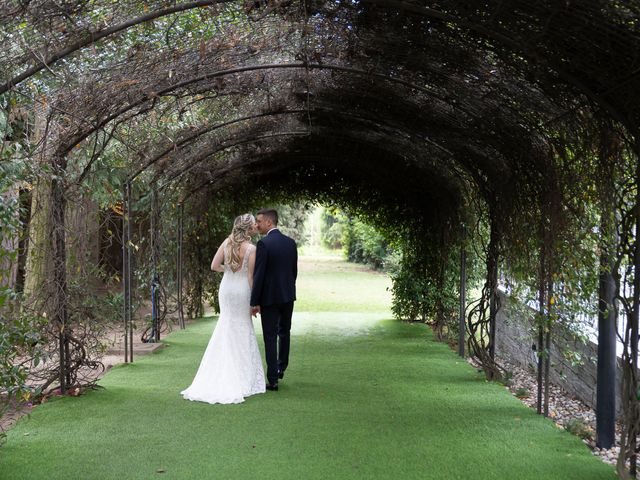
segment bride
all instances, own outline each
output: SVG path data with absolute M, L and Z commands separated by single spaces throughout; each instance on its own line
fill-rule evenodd
M 252 235 L 257 233 L 255 218 L 250 214 L 244 214 L 235 219 L 231 234 L 218 249 L 211 264 L 211 270 L 224 272 L 219 291 L 220 315 L 192 384 L 181 393 L 185 399 L 210 403 L 242 403 L 246 397 L 265 392 L 265 380 L 263 367 L 250 312 L 250 299 L 256 248 L 250 241 Z

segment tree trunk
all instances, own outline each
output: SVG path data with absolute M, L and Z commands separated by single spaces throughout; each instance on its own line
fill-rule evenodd
M 7 287 L 13 289 L 16 284 L 18 268 L 18 256 L 19 228 L 7 236 L 2 238 L 0 247 L 3 253 L 0 257 L 0 287 Z M 2 202 L 6 205 L 18 203 L 19 192 L 17 187 L 9 192 L 5 192 L 2 196 Z M 19 209 L 16 207 L 13 213 L 15 220 L 15 224 L 18 224 L 20 220 L 19 215 Z
M 25 278 L 24 291 L 26 300 L 30 304 L 34 304 L 38 299 L 49 298 L 48 294 L 43 290 L 47 288 L 46 280 L 50 278 L 52 273 L 51 257 L 47 254 L 49 243 L 49 236 L 51 217 L 51 181 L 48 177 L 39 176 L 32 186 L 31 203 L 27 245 L 27 257 L 25 269 Z M 35 112 L 34 131 L 32 142 L 37 145 L 41 144 L 45 135 L 46 123 L 46 108 L 43 100 L 35 103 Z M 43 166 L 46 160 L 44 149 L 41 145 L 35 161 Z M 39 306 L 33 305 L 40 310 L 46 311 L 48 306 L 38 302 Z

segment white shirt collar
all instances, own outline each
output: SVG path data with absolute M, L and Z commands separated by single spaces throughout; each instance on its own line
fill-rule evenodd
M 272 231 L 277 230 L 277 227 L 274 227 L 270 229 L 266 234 L 267 235 L 269 235 Z

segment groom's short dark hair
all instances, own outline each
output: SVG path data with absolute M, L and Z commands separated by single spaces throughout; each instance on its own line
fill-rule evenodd
M 275 209 L 263 208 L 257 212 L 258 215 L 262 215 L 270 219 L 275 226 L 277 226 L 278 222 L 278 214 L 276 210 Z

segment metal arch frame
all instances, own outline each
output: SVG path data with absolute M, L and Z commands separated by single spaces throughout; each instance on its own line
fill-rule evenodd
M 478 23 L 471 22 L 435 9 L 406 3 L 400 0 L 361 0 L 362 3 L 374 5 L 382 8 L 395 9 L 416 14 L 422 16 L 456 24 L 462 27 L 494 40 L 515 52 L 519 52 L 527 59 L 545 66 L 559 75 L 565 82 L 576 87 L 603 107 L 619 122 L 635 130 L 633 123 L 623 115 L 597 92 L 592 90 L 582 81 L 557 64 L 552 65 L 533 53 L 528 52 L 525 45 L 521 45 L 515 40 L 503 34 L 494 31 Z
M 300 62 L 266 64 L 238 67 L 216 71 L 182 81 L 153 93 L 155 97 L 160 97 L 180 88 L 202 81 L 233 74 L 264 70 L 293 69 L 304 69 L 308 71 L 312 69 L 337 71 L 354 74 L 398 84 L 424 93 L 437 99 L 455 109 L 465 113 L 471 118 L 477 118 L 477 116 L 464 109 L 460 104 L 454 103 L 442 96 L 437 94 L 430 89 L 417 85 L 402 79 L 379 73 L 346 66 L 327 64 Z M 69 144 L 74 145 L 99 129 L 103 128 L 106 124 L 138 106 L 142 105 L 150 99 L 147 94 L 132 103 L 122 108 L 78 136 Z M 415 11 L 409 8 L 409 11 L 450 21 L 455 21 L 455 17 L 451 17 L 445 14 L 443 18 L 437 15 L 442 13 L 419 7 Z M 189 170 L 204 159 L 198 159 L 188 167 L 169 179 L 163 187 Z M 392 4 L 402 4 L 393 0 L 363 0 L 371 3 Z M 136 172 L 136 176 L 164 156 L 167 152 L 155 158 L 146 166 Z M 186 140 L 183 144 L 187 142 L 210 130 L 204 130 Z M 479 27 L 478 33 L 484 34 L 488 33 L 484 27 Z M 64 154 L 68 153 L 72 147 L 65 147 Z M 226 122 L 216 128 L 231 124 Z M 505 43 L 513 48 L 518 45 Z M 132 320 L 129 313 L 129 323 Z M 131 267 L 130 263 L 126 263 L 128 267 Z M 464 25 L 469 29 L 469 25 Z
M 175 13 L 220 3 L 228 3 L 232 0 L 201 0 L 154 11 L 136 18 L 105 29 L 89 32 L 86 37 L 55 53 L 43 60 L 42 64 L 36 65 L 13 77 L 0 86 L 0 95 L 8 91 L 19 84 L 26 79 L 45 69 L 49 69 L 51 65 L 75 52 L 83 49 L 93 44 L 102 39 L 143 23 L 165 16 Z
M 188 167 L 189 169 L 202 162 L 212 155 L 214 155 L 225 148 L 229 148 L 255 140 L 259 140 L 276 136 L 292 135 L 286 132 L 284 134 L 278 133 L 251 139 L 249 141 L 243 140 L 235 144 L 226 146 L 222 149 L 218 149 L 211 151 L 199 158 Z M 219 180 L 219 176 L 215 178 L 209 179 L 202 182 L 196 187 L 190 190 L 188 194 L 180 201 L 182 203 L 205 187 Z M 232 171 L 239 169 L 258 163 L 262 162 L 262 160 L 257 160 L 236 165 L 220 170 L 218 174 L 223 175 Z M 427 138 L 421 138 L 421 139 L 439 149 L 450 156 L 455 156 L 451 151 Z M 366 117 L 348 114 L 347 116 L 351 116 L 365 121 L 370 120 Z M 356 139 L 348 137 L 341 137 L 349 141 L 355 141 Z M 326 155 L 313 155 L 322 158 L 326 158 Z M 185 172 L 176 172 L 176 177 Z M 306 132 L 302 132 L 302 136 L 306 136 Z M 460 165 L 464 169 L 464 165 Z
M 307 136 L 311 133 L 308 131 L 293 131 L 291 132 L 276 132 L 237 140 L 230 144 L 218 146 L 212 150 L 207 150 L 204 154 L 199 156 L 187 166 L 174 174 L 163 184 L 158 188 L 161 190 L 200 163 L 220 152 L 240 145 L 275 137 Z M 184 203 L 193 195 L 202 189 L 216 181 L 217 178 L 204 181 L 196 188 L 191 190 L 187 196 L 183 197 L 179 204 L 180 206 L 178 243 L 176 263 L 178 265 L 177 272 L 178 296 L 178 309 L 181 328 L 184 328 L 184 318 L 182 296 L 181 288 L 183 279 L 182 260 L 182 253 L 184 210 Z M 245 167 L 253 162 L 251 162 L 240 165 L 234 165 L 218 173 L 225 174 L 236 169 Z M 447 153 L 451 153 L 445 148 L 436 144 L 435 145 Z M 364 117 L 358 117 L 364 120 L 372 121 Z M 257 160 L 256 164 L 263 160 Z M 195 135 L 192 140 L 198 137 Z M 219 126 L 228 124 L 228 122 Z
M 458 354 L 464 358 L 465 354 L 466 320 L 466 310 L 467 306 L 466 302 L 467 268 L 467 259 L 468 253 L 463 243 L 460 252 L 460 268 L 459 289 L 460 293 L 459 300 L 459 327 Z M 256 161 L 234 166 L 220 172 L 220 175 L 213 179 L 203 182 L 195 188 L 191 190 L 187 196 L 183 198 L 183 202 L 200 191 L 204 188 L 220 180 L 221 176 L 232 170 L 243 168 L 262 161 L 261 159 Z M 463 223 L 462 228 L 463 239 L 466 238 L 466 227 Z M 452 153 L 440 146 L 446 153 L 453 155 Z
M 299 131 L 273 132 L 253 137 L 246 137 L 238 140 L 234 140 L 232 143 L 218 146 L 212 150 L 208 150 L 186 166 L 173 174 L 166 182 L 160 185 L 159 189 L 162 190 L 174 181 L 211 156 L 227 149 L 241 145 L 271 138 L 297 136 L 307 136 L 311 133 L 307 130 L 301 130 Z
M 467 275 L 467 251 L 466 244 L 467 230 L 465 225 L 462 225 L 462 230 L 463 242 L 461 246 L 460 257 L 459 299 L 459 318 L 458 351 L 459 356 L 463 358 L 465 357 L 466 327 L 466 297 Z
M 369 4 L 388 9 L 402 11 L 459 25 L 464 28 L 484 36 L 506 46 L 513 51 L 519 52 L 526 58 L 545 65 L 556 73 L 568 83 L 575 86 L 604 107 L 618 121 L 635 129 L 630 119 L 627 119 L 598 93 L 591 90 L 578 78 L 557 64 L 551 65 L 547 62 L 542 62 L 539 56 L 528 52 L 526 46 L 503 34 L 494 31 L 480 24 L 431 8 L 407 3 L 401 0 L 360 0 L 364 4 Z M 42 64 L 30 68 L 6 82 L 0 86 L 0 94 L 4 93 L 35 74 L 74 52 L 83 49 L 104 38 L 142 23 L 174 13 L 200 7 L 221 3 L 227 3 L 231 0 L 202 0 L 155 11 L 124 23 L 95 32 L 90 32 L 89 36 L 50 56 Z
M 301 109 L 299 110 L 275 111 L 241 117 L 206 128 L 202 129 L 174 144 L 153 158 L 142 167 L 128 177 L 127 182 L 129 185 L 139 175 L 145 170 L 171 152 L 174 148 L 182 146 L 195 140 L 205 133 L 237 123 L 245 121 L 269 116 L 302 113 L 306 111 Z M 184 227 L 184 199 L 180 204 L 176 262 L 176 276 L 178 303 L 178 315 L 180 328 L 184 329 L 186 326 L 184 313 L 182 285 L 183 285 L 183 249 Z M 131 305 L 129 300 L 124 316 L 125 326 L 125 338 L 129 335 L 126 333 L 131 331 Z M 130 264 L 125 262 L 124 268 L 130 269 Z M 124 275 L 130 278 L 130 270 Z M 125 286 L 125 296 L 129 287 Z M 126 250 L 130 253 L 130 245 Z M 133 351 L 129 354 L 133 359 Z M 127 360 L 127 355 L 125 352 L 125 363 Z M 123 240 L 123 250 L 125 244 Z
M 474 120 L 479 117 L 464 109 L 460 103 L 452 102 L 428 89 L 402 79 L 383 74 L 345 66 L 326 64 L 308 64 L 304 61 L 295 63 L 269 64 L 240 67 L 217 71 L 192 78 L 178 83 L 157 92 L 156 97 L 165 95 L 174 90 L 203 80 L 232 74 L 271 69 L 326 69 L 361 75 L 369 78 L 373 77 L 381 81 L 387 81 L 420 91 L 436 98 L 454 109 L 464 113 Z M 128 178 L 132 181 L 147 168 L 169 153 L 177 145 L 184 145 L 203 134 L 241 121 L 264 117 L 292 112 L 296 110 L 284 110 L 246 116 L 216 125 L 210 128 L 202 129 L 173 145 L 149 161 Z M 115 113 L 97 124 L 92 125 L 90 130 L 84 132 L 76 137 L 73 145 L 100 129 L 104 128 L 106 124 L 127 112 L 145 103 L 149 98 L 145 96 Z M 424 140 L 450 154 L 448 150 L 435 142 L 426 139 Z M 71 147 L 65 147 L 65 152 L 69 151 Z
M 225 148 L 229 148 L 244 143 L 249 143 L 242 139 L 239 143 L 226 146 L 224 148 L 211 150 L 191 162 L 185 170 L 179 171 L 174 175 L 173 179 L 202 162 L 212 155 L 214 155 Z M 427 137 L 420 137 L 420 139 L 449 156 L 455 159 L 455 154 L 435 141 Z M 180 202 L 183 203 L 194 194 L 203 188 L 215 182 L 217 178 L 206 180 L 189 192 Z M 373 118 L 353 114 L 349 112 L 343 112 L 345 116 L 350 117 L 367 122 L 374 122 Z M 220 172 L 224 174 L 237 168 L 241 168 L 258 162 L 250 162 L 225 169 Z M 283 136 L 277 133 L 255 138 L 256 140 L 278 136 Z M 341 137 L 352 142 L 358 140 L 350 137 Z M 332 109 L 315 109 L 328 112 L 332 112 Z M 465 165 L 461 164 L 461 169 L 466 169 Z M 383 123 L 380 125 L 389 125 Z
M 175 147 L 184 145 L 211 131 L 245 121 L 275 115 L 290 114 L 303 112 L 306 110 L 296 110 L 292 111 L 276 111 L 242 117 L 218 124 L 208 128 L 202 129 L 177 143 L 157 155 L 131 175 L 127 177 L 123 194 L 123 240 L 122 244 L 123 254 L 123 286 L 124 306 L 123 319 L 125 334 L 125 363 L 133 362 L 133 321 L 131 292 L 132 288 L 132 261 L 133 253 L 131 248 L 130 209 L 132 200 L 131 193 L 131 184 L 142 172 L 172 151 Z M 184 227 L 184 204 L 180 203 L 180 209 L 178 239 L 177 268 L 178 308 L 179 324 L 181 329 L 185 329 L 185 323 L 182 292 L 183 277 L 182 273 L 183 257 L 182 258 Z
M 200 129 L 188 136 L 173 144 L 154 157 L 128 177 L 128 181 L 133 181 L 138 175 L 176 149 L 194 141 L 204 134 L 209 133 L 215 130 L 239 123 L 250 120 L 274 116 L 304 113 L 308 110 L 305 109 L 297 109 L 293 110 L 276 110 L 237 118 Z
M 149 234 L 152 263 L 151 295 L 152 303 L 152 329 L 146 341 L 149 343 L 153 342 L 156 343 L 160 341 L 160 325 L 158 309 L 158 294 L 159 280 L 157 271 L 158 249 L 158 240 L 157 235 L 158 225 L 160 218 L 160 214 L 158 202 L 158 191 L 156 183 L 152 183 L 151 200 L 151 216 L 149 228 L 150 236 Z
M 220 70 L 194 77 L 174 84 L 154 92 L 152 97 L 147 93 L 100 121 L 89 125 L 91 127 L 72 137 L 59 147 L 61 155 L 66 155 L 80 142 L 90 135 L 103 128 L 110 122 L 131 110 L 142 105 L 146 102 L 166 95 L 178 89 L 203 81 L 234 74 L 266 70 L 292 69 L 325 70 L 331 70 L 349 73 L 401 85 L 426 94 L 439 100 L 451 107 L 467 115 L 471 118 L 478 118 L 465 109 L 459 103 L 453 102 L 429 89 L 402 79 L 376 72 L 341 65 L 299 62 L 289 63 L 259 64 Z
M 230 124 L 271 115 L 303 113 L 307 113 L 307 110 L 302 109 L 293 111 L 276 112 L 244 117 L 217 125 L 214 127 L 201 132 L 197 135 L 190 137 L 187 141 L 179 143 L 182 145 L 194 140 L 200 135 Z M 173 173 L 169 179 L 161 188 L 192 168 L 206 159 L 207 156 L 213 155 L 226 148 L 238 145 L 239 144 L 232 144 L 218 149 L 210 150 L 190 161 L 188 165 Z M 455 157 L 454 153 L 436 141 L 428 137 L 420 136 L 421 140 L 446 154 L 451 157 Z M 370 117 L 354 114 L 350 112 L 341 112 L 344 116 L 370 123 L 377 121 Z M 277 136 L 286 136 L 291 134 L 286 132 L 281 133 L 275 132 L 261 137 L 255 137 L 255 140 L 269 138 Z M 158 161 L 173 149 L 169 148 L 159 155 L 146 165 L 150 166 Z M 312 111 L 322 111 L 331 113 L 334 109 L 318 108 Z M 378 125 L 391 127 L 389 123 L 381 123 Z M 347 140 L 353 141 L 353 138 L 343 137 Z M 159 175 L 153 179 L 155 180 L 159 179 Z M 135 179 L 134 175 L 131 179 Z
M 465 358 L 466 315 L 466 291 L 467 275 L 466 270 L 468 253 L 465 247 L 463 246 L 460 253 L 460 266 L 459 291 L 459 338 L 458 353 L 461 357 Z M 182 224 L 184 208 L 184 202 L 197 193 L 206 187 L 220 180 L 222 176 L 231 171 L 249 166 L 253 164 L 262 162 L 262 159 L 233 166 L 221 171 L 215 178 L 205 181 L 190 191 L 187 196 L 183 197 L 180 204 L 180 229 L 182 229 Z M 181 251 L 182 244 L 180 243 L 178 260 L 178 264 L 181 265 Z M 178 274 L 179 284 L 181 286 L 182 276 L 181 266 Z M 466 228 L 463 224 L 463 236 L 466 237 Z M 452 155 L 452 153 L 442 147 L 446 152 Z M 182 312 L 182 304 L 180 303 L 180 312 Z
M 293 110 L 278 110 L 241 117 L 200 129 L 187 137 L 173 144 L 154 157 L 128 177 L 128 181 L 133 181 L 145 170 L 165 157 L 177 148 L 184 146 L 196 140 L 205 134 L 221 128 L 246 121 L 274 116 L 295 114 L 308 113 L 308 109 L 297 109 Z M 441 151 L 450 156 L 454 156 L 453 152 L 448 149 L 436 141 L 430 138 L 422 136 L 421 139 Z M 359 120 L 366 122 L 375 123 L 375 119 L 371 117 L 360 115 L 345 111 L 340 113 L 344 116 Z M 319 111 L 332 113 L 336 110 L 329 108 L 313 108 L 314 112 Z M 393 128 L 389 123 L 382 122 L 377 125 Z
M 213 184 L 221 179 L 222 176 L 232 172 L 239 169 L 256 164 L 262 163 L 262 159 L 258 160 L 250 161 L 249 162 L 228 167 L 217 172 L 218 176 L 216 178 L 212 178 L 200 183 L 198 186 L 190 190 L 188 194 L 182 199 L 181 203 L 183 203 L 197 193 L 206 187 Z
M 202 135 L 227 126 L 250 120 L 272 116 L 305 113 L 304 109 L 276 111 L 246 116 L 220 123 L 197 131 L 169 147 L 153 158 L 127 178 L 123 201 L 123 290 L 125 301 L 124 311 L 125 337 L 125 362 L 133 362 L 133 350 L 132 301 L 131 297 L 132 283 L 131 271 L 133 254 L 130 242 L 131 236 L 130 229 L 131 183 L 145 170 L 168 154 L 177 146 L 182 146 L 195 140 Z M 180 327 L 185 329 L 185 323 L 182 296 L 183 273 L 182 268 L 183 264 L 184 206 L 185 197 L 180 204 L 180 210 L 177 255 L 178 314 Z M 163 185 L 161 189 L 199 163 L 203 161 L 209 156 L 223 150 L 240 144 L 276 136 L 282 136 L 288 134 L 276 133 L 236 142 L 207 153 L 171 178 Z M 432 141 L 426 139 L 429 143 L 450 154 L 447 149 Z M 352 115 L 365 121 L 375 121 L 370 118 Z M 297 132 L 297 134 L 308 135 L 308 132 Z M 208 181 L 201 188 L 212 182 Z
M 362 75 L 367 77 L 399 84 L 409 88 L 417 90 L 437 98 L 453 108 L 461 111 L 473 118 L 477 117 L 466 111 L 459 104 L 453 103 L 426 88 L 414 84 L 401 79 L 374 72 L 370 72 L 355 68 L 336 65 L 310 64 L 303 62 L 284 64 L 271 64 L 240 67 L 217 71 L 180 82 L 157 92 L 157 96 L 162 96 L 176 89 L 204 80 L 237 73 L 241 73 L 259 70 L 276 69 L 326 69 Z M 145 103 L 150 99 L 146 96 L 121 109 L 87 131 L 76 137 L 76 141 L 72 143 L 74 145 L 94 132 L 104 127 L 108 122 L 117 118 L 121 115 L 134 108 Z M 243 121 L 273 115 L 282 114 L 286 112 L 270 112 L 244 117 L 219 124 L 210 128 L 206 128 L 180 141 L 179 145 L 184 145 L 203 134 L 219 128 Z M 134 175 L 128 178 L 129 190 L 129 195 L 123 196 L 123 204 L 127 204 L 129 210 L 131 201 L 130 190 L 130 183 L 144 170 L 170 152 L 176 146 L 174 145 L 149 161 L 145 166 L 137 170 Z M 129 279 L 129 285 L 124 287 L 129 299 L 128 304 L 129 314 L 124 316 L 131 326 L 131 303 L 130 299 L 131 291 L 130 273 L 124 276 Z M 130 269 L 132 253 L 130 245 L 126 245 L 128 261 L 125 266 Z M 434 142 L 428 142 L 444 151 L 450 153 L 447 149 Z M 71 149 L 67 147 L 65 153 Z M 131 339 L 132 334 L 130 330 L 129 335 Z M 130 241 L 130 237 L 126 240 Z

